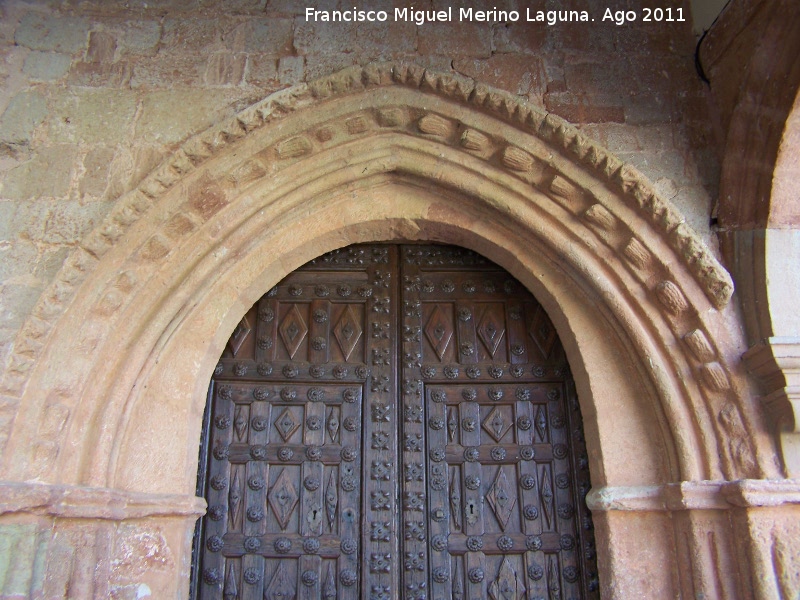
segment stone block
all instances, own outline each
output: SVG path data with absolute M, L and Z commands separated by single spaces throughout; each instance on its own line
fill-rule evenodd
M 426 24 L 418 29 L 417 49 L 419 54 L 426 55 L 433 54 L 454 57 L 465 57 L 488 58 L 491 54 L 491 25 L 487 23 L 463 23 L 440 23 Z
M 22 325 L 25 319 L 31 312 L 42 291 L 41 288 L 23 285 L 8 284 L 0 287 L 0 328 L 6 328 L 19 329 Z
M 94 31 L 89 34 L 89 39 L 88 48 L 86 54 L 86 62 L 93 63 L 109 63 L 114 61 L 117 45 L 116 37 L 106 31 Z
M 310 54 L 305 57 L 306 63 L 306 79 L 309 81 L 335 72 L 343 68 L 358 64 L 358 55 L 351 53 L 321 53 L 319 54 Z
M 6 200 L 0 202 L 0 245 L 12 244 L 19 240 L 40 240 L 44 230 L 44 224 L 50 201 L 19 202 Z
M 126 19 L 110 25 L 117 38 L 117 51 L 120 56 L 137 55 L 153 55 L 157 50 L 159 41 L 161 37 L 161 25 L 158 20 L 141 18 L 136 20 Z
M 248 67 L 246 73 L 246 82 L 250 85 L 262 87 L 269 86 L 275 86 L 278 82 L 278 60 L 270 55 L 251 54 L 248 58 Z
M 105 146 L 98 146 L 91 149 L 86 155 L 83 160 L 83 173 L 79 181 L 79 191 L 81 198 L 90 197 L 99 198 L 103 196 L 108 185 L 108 173 L 115 154 L 113 149 Z
M 15 42 L 19 45 L 27 47 L 33 50 L 52 51 L 74 54 L 86 48 L 90 24 L 87 19 L 80 17 L 44 14 L 29 11 L 22 19 L 15 33 Z
M 453 62 L 455 70 L 477 80 L 502 89 L 518 95 L 526 95 L 539 96 L 544 93 L 546 76 L 542 59 L 535 57 L 504 54 L 497 54 L 487 59 L 459 59 Z
M 16 213 L 18 203 L 11 201 L 0 201 L 0 245 L 5 245 L 2 243 L 17 239 L 16 238 L 16 228 L 13 223 L 14 216 Z
M 280 58 L 278 65 L 278 77 L 281 84 L 286 85 L 294 85 L 303 81 L 304 73 L 305 59 L 301 56 L 289 56 Z
M 51 81 L 59 79 L 66 74 L 70 66 L 72 59 L 69 55 L 51 52 L 31 51 L 24 61 L 23 72 L 33 80 L 46 81 Z
M 127 139 L 129 127 L 136 111 L 137 101 L 136 94 L 130 91 L 101 89 L 95 90 L 82 89 L 78 90 L 74 89 L 54 97 L 51 101 L 51 117 L 49 121 L 49 133 L 52 141 L 70 143 L 97 143 L 113 145 Z
M 24 280 L 29 279 L 35 268 L 38 260 L 39 252 L 35 244 L 25 240 L 18 240 L 14 242 L 6 244 L 0 244 L 0 281 L 7 283 L 13 282 L 20 283 L 19 279 Z
M 301 54 L 326 54 L 330 56 L 339 54 L 356 52 L 358 48 L 356 41 L 357 29 L 356 24 L 339 22 L 331 23 L 307 21 L 302 17 L 298 17 L 295 22 L 294 45 L 297 52 Z
M 70 146 L 57 145 L 43 148 L 28 161 L 10 170 L 4 179 L 0 181 L 0 197 L 12 200 L 24 200 L 40 198 L 61 198 L 68 194 L 70 187 L 75 155 L 75 149 Z
M 369 24 L 356 30 L 358 51 L 362 56 L 369 57 L 368 60 L 390 60 L 399 53 L 406 53 L 410 54 L 416 52 L 417 27 L 414 23 L 406 22 L 390 22 Z
M 130 84 L 131 76 L 131 67 L 127 60 L 115 63 L 83 62 L 79 62 L 74 65 L 71 70 L 68 82 L 72 85 L 90 87 L 111 87 L 115 88 L 126 87 Z
M 631 125 L 645 125 L 672 122 L 674 118 L 674 104 L 670 94 L 661 92 L 641 92 L 627 95 L 623 101 L 625 122 Z
M 136 136 L 146 143 L 173 144 L 187 139 L 190 135 L 200 132 L 221 119 L 224 115 L 233 114 L 233 110 L 229 108 L 231 98 L 222 90 L 196 90 L 157 91 L 146 95 L 142 102 L 141 114 L 136 125 Z
M 111 208 L 111 203 L 97 202 L 82 203 L 78 201 L 63 201 L 54 204 L 47 214 L 42 242 L 58 244 L 76 244 L 99 223 Z
M 34 574 L 41 578 L 42 574 L 37 567 L 37 556 L 42 550 L 39 546 L 37 532 L 37 527 L 35 523 L 4 524 L 0 529 L 0 572 L 0 582 L 2 582 L 2 592 L 4 598 L 23 598 L 28 597 L 33 587 L 41 588 L 41 581 L 34 582 Z
M 183 56 L 172 54 L 159 54 L 151 58 L 136 62 L 133 66 L 130 87 L 135 88 L 155 89 L 162 88 L 171 89 L 177 87 L 187 87 L 201 84 L 206 69 L 207 59 L 205 55 L 196 53 Z
M 205 73 L 205 81 L 207 85 L 217 86 L 240 85 L 243 79 L 247 60 L 246 54 L 241 53 L 217 52 L 209 56 Z
M 38 280 L 44 283 L 50 283 L 63 265 L 71 250 L 71 247 L 61 246 L 51 246 L 43 251 L 39 257 L 33 273 Z
M 544 95 L 544 105 L 547 110 L 554 113 L 572 123 L 594 123 L 613 122 L 622 123 L 625 119 L 625 114 L 622 106 L 611 104 L 599 104 L 596 99 L 588 98 L 582 95 L 577 95 L 570 92 L 549 92 Z
M 161 42 L 162 48 L 168 48 L 170 53 L 189 54 L 207 53 L 226 49 L 222 41 L 222 24 L 220 19 L 182 18 L 168 18 L 164 20 Z
M 542 51 L 547 41 L 547 28 L 521 21 L 493 28 L 493 41 L 496 53 L 508 53 L 531 54 L 538 53 Z
M 638 89 L 638 82 L 632 82 L 621 85 L 621 81 L 626 79 L 624 70 L 620 69 L 617 61 L 575 62 L 571 60 L 564 64 L 564 76 L 567 90 L 575 94 L 582 94 L 591 98 L 599 96 L 621 97 Z
M 614 44 L 614 27 L 601 25 L 599 21 L 594 23 L 567 22 L 559 23 L 554 26 L 546 26 L 547 41 L 545 49 L 552 51 L 568 50 L 574 52 L 579 52 L 590 56 L 615 55 L 616 51 Z M 593 13 L 588 5 L 579 8 L 579 10 L 589 10 L 590 18 Z
M 269 0 L 267 8 L 268 15 L 294 16 L 304 14 L 305 9 L 304 5 L 293 0 Z M 339 9 L 339 3 L 335 0 L 323 0 L 319 2 L 315 2 L 315 7 L 319 10 Z
M 131 148 L 125 147 L 118 148 L 113 160 L 110 162 L 107 181 L 108 186 L 103 199 L 116 198 L 132 189 L 163 160 L 164 154 L 156 146 L 143 145 Z
M 267 0 L 227 0 L 225 3 L 225 11 L 229 14 L 263 14 L 267 7 L 267 5 L 272 3 Z M 218 0 L 199 0 L 199 5 L 203 7 L 214 8 L 218 8 Z
M 28 145 L 32 138 L 34 131 L 44 120 L 47 115 L 47 106 L 45 98 L 36 91 L 25 91 L 14 96 L 6 109 L 0 117 L 0 148 L 5 148 L 13 152 L 15 147 Z
M 236 52 L 244 51 L 250 53 L 254 52 L 279 56 L 289 54 L 293 51 L 294 20 L 287 18 L 261 18 L 257 19 L 250 19 L 239 25 L 235 29 L 225 36 L 225 42 L 229 49 Z
M 691 51 L 695 45 L 695 41 L 692 37 L 690 28 L 682 27 L 679 22 L 670 23 L 662 22 L 655 27 L 642 23 L 638 26 L 634 25 L 625 27 L 615 27 L 613 33 L 614 46 L 622 53 L 640 55 L 643 51 L 662 53 L 692 55 Z

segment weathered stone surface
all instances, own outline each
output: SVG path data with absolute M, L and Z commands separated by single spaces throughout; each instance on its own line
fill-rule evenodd
M 625 114 L 623 106 L 614 104 L 610 105 L 597 104 L 589 101 L 589 97 L 582 95 L 577 95 L 570 92 L 549 92 L 544 95 L 544 102 L 546 109 L 571 122 L 578 123 L 597 123 L 612 122 L 621 123 L 625 121 Z
M 90 24 L 86 18 L 59 15 L 43 14 L 31 11 L 25 15 L 16 30 L 15 37 L 15 43 L 36 50 L 63 52 L 71 54 L 77 53 L 86 47 Z
M 137 98 L 133 92 L 120 90 L 84 90 L 69 93 L 59 94 L 50 101 L 49 135 L 52 142 L 75 143 L 96 143 L 113 144 L 120 143 L 129 136 L 128 129 L 137 110 Z
M 223 23 L 221 19 L 199 19 L 169 18 L 164 21 L 161 41 L 164 46 L 180 53 L 196 54 L 200 52 L 204 54 L 225 49 L 222 39 L 222 29 Z
M 91 202 L 85 203 L 70 200 L 58 203 L 49 210 L 46 218 L 44 234 L 42 240 L 47 243 L 60 244 L 74 244 L 79 241 L 100 222 L 110 208 L 108 204 L 100 202 Z
M 164 154 L 158 145 L 142 145 L 131 148 L 118 148 L 108 167 L 108 187 L 104 198 L 116 198 L 131 190 L 136 185 L 163 160 Z
M 161 23 L 156 19 L 150 19 L 141 18 L 134 20 L 121 20 L 109 25 L 111 30 L 116 34 L 119 56 L 138 55 L 151 56 L 156 52 L 161 35 Z
M 278 60 L 270 55 L 252 54 L 248 56 L 248 66 L 246 74 L 246 84 L 262 87 L 275 85 L 279 82 L 278 75 Z
M 114 61 L 117 45 L 117 41 L 115 36 L 105 31 L 92 31 L 89 35 L 89 40 L 85 58 L 86 62 L 95 63 L 109 63 Z
M 23 240 L 18 240 L 13 243 L 0 244 L 0 281 L 5 283 L 17 281 L 19 279 L 29 281 L 31 275 L 35 270 L 39 253 L 38 249 L 33 243 Z
M 114 149 L 106 146 L 98 146 L 91 149 L 86 155 L 83 160 L 83 172 L 79 181 L 79 192 L 82 197 L 101 197 L 107 188 L 108 184 L 108 172 L 115 155 Z
M 41 559 L 43 552 L 46 548 L 47 536 L 38 536 L 36 524 L 18 524 L 0 525 L 0 566 L 0 579 L 3 583 L 3 595 L 10 598 L 20 598 L 31 597 L 31 594 L 41 591 L 44 573 L 40 569 L 30 568 Z
M 58 79 L 64 76 L 67 72 L 73 59 L 69 55 L 50 52 L 33 51 L 28 54 L 25 60 L 23 71 L 30 77 L 35 80 L 50 81 Z
M 275 57 L 284 56 L 293 52 L 292 44 L 294 29 L 294 21 L 290 19 L 270 18 L 271 19 L 262 18 L 258 19 L 249 19 L 237 27 L 230 33 L 226 35 L 225 43 L 232 51 L 243 51 L 249 53 L 256 53 L 267 54 Z
M 130 64 L 125 61 L 115 63 L 83 62 L 74 63 L 70 71 L 69 83 L 76 86 L 99 87 L 127 87 L 130 82 L 132 73 Z
M 460 23 L 456 24 L 432 23 L 419 28 L 418 32 L 417 49 L 420 54 L 441 55 L 453 58 L 465 56 L 480 58 L 488 58 L 491 53 L 491 45 L 490 36 L 486 33 L 491 30 L 489 24 Z
M 208 85 L 214 86 L 239 85 L 242 81 L 245 72 L 246 62 L 247 58 L 245 54 L 239 53 L 218 52 L 209 56 L 205 74 L 205 80 Z
M 41 124 L 47 115 L 46 99 L 39 93 L 32 91 L 30 92 L 22 92 L 14 97 L 0 117 L 0 147 L 13 152 L 18 146 L 26 146 L 30 143 L 33 133 L 37 126 Z
M 533 99 L 542 95 L 546 86 L 546 76 L 543 63 L 541 59 L 525 56 L 496 54 L 487 59 L 459 59 L 453 62 L 455 71 L 518 95 L 526 95 Z
M 75 157 L 75 149 L 70 146 L 59 145 L 42 148 L 29 160 L 9 171 L 0 183 L 0 198 L 15 200 L 24 200 L 43 197 L 58 198 L 66 196 L 70 189 Z
M 32 287 L 24 285 L 19 285 L 11 284 L 0 287 L 0 328 L 19 329 L 43 290 L 39 287 Z
M 142 101 L 141 114 L 136 123 L 136 136 L 146 143 L 169 144 L 184 140 L 190 135 L 201 131 L 227 113 L 228 97 L 224 91 L 175 90 L 154 92 L 146 95 Z M 174 108 L 181 107 L 180 111 Z
M 278 79 L 281 84 L 288 85 L 292 85 L 302 82 L 304 75 L 305 61 L 303 57 L 292 57 L 284 57 L 279 60 L 278 67 Z
M 182 55 L 158 54 L 146 60 L 138 61 L 134 64 L 130 84 L 131 88 L 158 89 L 168 89 L 184 87 L 189 87 L 201 81 L 206 69 L 207 59 L 204 54 L 196 54 Z

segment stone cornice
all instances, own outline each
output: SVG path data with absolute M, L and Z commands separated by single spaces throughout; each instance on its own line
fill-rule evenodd
M 588 507 L 593 511 L 605 512 L 610 511 L 671 511 L 694 510 L 728 510 L 736 508 L 748 508 L 771 507 L 800 504 L 800 480 L 755 480 L 745 479 L 731 482 L 711 481 L 687 482 L 671 483 L 658 486 L 612 486 L 592 489 L 586 499 Z
M 193 496 L 138 493 L 115 489 L 19 482 L 0 482 L 0 515 L 17 514 L 30 514 L 61 518 L 103 519 L 116 521 L 154 517 L 196 517 L 205 514 L 205 499 Z M 670 511 L 693 510 L 727 510 L 735 508 L 771 507 L 800 504 L 800 480 L 757 480 L 745 479 L 731 482 L 718 481 L 680 482 L 654 486 L 611 486 L 592 489 L 587 496 L 587 504 L 592 511 Z
M 192 496 L 138 493 L 114 489 L 21 482 L 0 482 L 0 515 L 22 513 L 62 518 L 101 519 L 118 521 L 154 517 L 199 517 L 205 513 L 206 505 L 204 498 Z

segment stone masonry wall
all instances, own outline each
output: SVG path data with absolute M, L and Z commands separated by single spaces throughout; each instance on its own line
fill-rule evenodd
M 453 70 L 522 96 L 570 121 L 648 176 L 662 195 L 673 201 L 703 238 L 715 245 L 708 223 L 717 180 L 717 148 L 707 114 L 707 95 L 694 69 L 694 48 L 688 3 L 684 4 L 685 23 L 617 26 L 598 22 L 578 25 L 508 24 L 322 24 L 307 23 L 298 2 L 290 0 L 133 0 L 125 3 L 100 0 L 0 1 L 0 363 L 4 364 L 17 330 L 70 251 L 109 211 L 115 199 L 133 186 L 186 139 L 277 90 L 331 73 L 343 67 L 378 60 L 404 60 L 444 71 Z M 541 8 L 589 8 L 591 1 L 543 2 Z M 417 9 L 459 7 L 458 0 L 413 3 Z M 6 432 L 13 417 L 14 406 L 0 407 L 0 431 Z M 524 10 L 528 4 L 500 0 L 496 8 Z M 368 8 L 392 10 L 393 2 L 374 0 Z M 321 1 L 318 8 L 340 8 L 336 2 Z

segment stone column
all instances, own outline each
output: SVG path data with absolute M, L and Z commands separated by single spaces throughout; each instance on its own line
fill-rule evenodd
M 6 483 L 0 484 L 0 566 L 0 594 L 3 599 L 37 599 L 52 598 L 99 599 L 184 598 L 188 596 L 192 536 L 195 520 L 205 512 L 205 500 L 191 496 L 142 494 L 110 489 L 28 483 Z
M 623 487 L 606 487 L 592 490 L 586 498 L 596 525 L 597 545 L 605 551 L 599 555 L 601 589 L 604 598 L 721 598 L 741 600 L 778 600 L 784 598 L 797 598 L 800 593 L 800 573 L 795 569 L 800 560 L 800 480 L 740 480 L 735 482 L 705 481 L 672 483 L 660 486 Z M 658 561 L 665 556 L 675 557 L 667 564 Z

